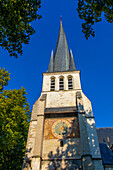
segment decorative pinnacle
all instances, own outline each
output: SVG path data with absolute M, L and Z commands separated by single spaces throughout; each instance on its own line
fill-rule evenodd
M 62 16 L 60 16 L 60 23 L 62 23 Z

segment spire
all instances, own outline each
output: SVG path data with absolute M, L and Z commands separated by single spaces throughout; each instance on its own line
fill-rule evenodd
M 47 72 L 53 72 L 53 49 L 51 52 L 51 56 L 48 69 Z
M 72 51 L 70 48 L 70 71 L 72 71 L 76 70 L 76 68 L 73 56 Z
M 72 51 L 69 52 L 69 50 L 66 38 L 62 24 L 62 16 L 60 19 L 60 27 L 57 43 L 55 53 L 53 58 L 53 52 L 52 50 L 51 57 L 48 69 L 47 73 L 48 72 L 55 72 L 70 71 L 75 71 L 76 69 L 76 68 L 73 56 Z
M 69 55 L 69 51 L 67 42 L 66 38 L 62 24 L 62 19 L 60 19 L 60 28 L 58 38 L 55 52 L 54 59 L 54 70 L 55 72 L 60 71 L 65 71 L 69 70 L 69 60 L 70 56 Z

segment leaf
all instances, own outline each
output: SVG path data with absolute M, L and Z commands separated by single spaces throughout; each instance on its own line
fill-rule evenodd
M 2 85 L 0 86 L 2 90 L 0 92 L 0 161 L 0 169 L 12 169 L 17 170 L 21 169 L 23 161 L 23 157 L 24 155 L 26 142 L 28 129 L 30 117 L 30 112 L 29 105 L 27 101 L 25 88 L 21 87 L 21 89 L 5 90 L 4 91 L 4 86 L 8 85 L 8 81 L 10 80 L 10 73 L 3 68 L 2 70 L 0 67 L 0 81 Z
M 85 22 L 83 23 L 82 24 L 82 29 L 83 27 L 82 31 L 85 35 L 86 39 L 88 39 L 92 34 L 93 38 L 95 36 L 95 32 L 93 30 L 92 26 L 96 23 L 102 21 L 101 13 L 102 14 L 103 12 L 106 19 L 109 23 L 112 23 L 113 21 L 113 2 L 110 0 L 104 1 L 106 0 L 94 0 L 96 1 L 92 0 L 78 0 L 78 6 L 77 10 L 80 18 L 81 19 Z
M 1 47 L 9 52 L 10 56 L 14 56 L 16 58 L 23 53 L 22 48 L 23 44 L 29 44 L 30 36 L 31 35 L 35 33 L 34 28 L 30 25 L 32 21 L 37 20 L 35 19 L 40 19 L 41 17 L 38 13 L 38 11 L 41 6 L 40 7 L 41 2 L 40 0 L 36 1 L 32 0 L 23 0 L 25 1 L 15 0 L 3 0 L 1 1 L 0 2 L 0 11 L 3 11 L 1 12 L 0 13 L 0 45 Z

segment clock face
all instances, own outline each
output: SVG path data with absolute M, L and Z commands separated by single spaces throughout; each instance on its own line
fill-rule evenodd
M 71 132 L 71 128 L 72 130 L 71 125 L 68 121 L 64 120 L 58 120 L 60 121 L 56 121 L 53 125 L 52 128 L 52 132 L 55 137 L 61 139 L 67 137 Z

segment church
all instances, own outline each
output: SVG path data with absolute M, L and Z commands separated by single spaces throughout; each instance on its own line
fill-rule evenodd
M 80 71 L 76 69 L 76 67 L 73 55 L 72 50 L 69 50 L 66 38 L 61 19 L 58 38 L 55 53 L 51 52 L 51 56 L 47 72 L 43 74 L 43 80 L 42 91 L 40 96 L 33 106 L 28 135 L 25 157 L 22 169 L 25 170 L 105 170 L 113 170 L 113 155 L 112 151 L 108 148 L 106 144 L 104 143 L 99 144 L 97 133 L 101 132 L 96 129 L 95 122 L 92 110 L 91 102 L 86 96 L 82 90 L 80 76 Z

